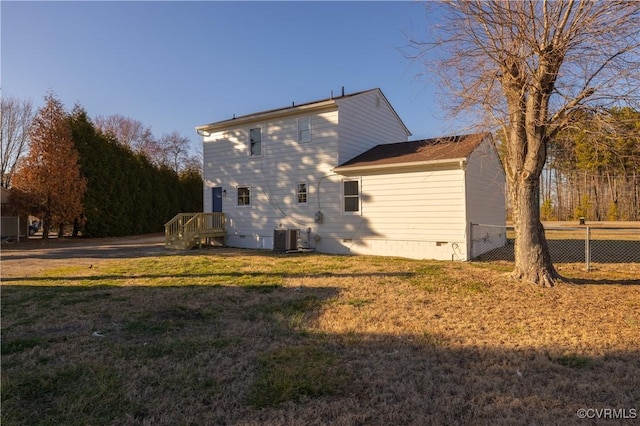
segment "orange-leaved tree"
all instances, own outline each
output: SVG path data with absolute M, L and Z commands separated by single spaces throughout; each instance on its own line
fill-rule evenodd
M 82 201 L 87 185 L 81 173 L 78 153 L 73 142 L 71 130 L 63 105 L 52 93 L 45 95 L 45 106 L 39 109 L 30 130 L 30 148 L 27 156 L 22 159 L 13 178 L 12 193 L 15 202 L 29 213 L 42 218 L 43 238 L 47 238 L 52 225 L 59 225 L 61 233 L 63 224 L 72 222 L 79 217 L 83 209 Z

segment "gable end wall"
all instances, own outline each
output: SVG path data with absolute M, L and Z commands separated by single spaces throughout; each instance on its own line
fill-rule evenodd
M 466 172 L 466 198 L 468 225 L 468 239 L 470 236 L 469 257 L 473 258 L 485 252 L 504 245 L 506 241 L 506 229 L 505 174 L 495 148 L 490 139 L 486 139 L 468 158 Z M 480 224 L 492 226 L 470 226 L 470 223 Z
M 407 141 L 409 135 L 391 107 L 387 102 L 381 92 L 374 90 L 351 97 L 335 99 L 338 104 L 340 117 L 338 126 L 339 138 L 338 164 L 342 164 L 377 145 Z

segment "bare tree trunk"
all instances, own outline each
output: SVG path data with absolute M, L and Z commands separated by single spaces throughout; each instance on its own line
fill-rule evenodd
M 631 218 L 632 216 L 636 220 L 640 220 L 640 185 L 638 185 L 638 176 L 636 171 L 634 169 L 633 176 L 633 205 Z
M 562 213 L 558 220 L 568 220 L 570 216 L 570 210 L 571 202 L 570 198 L 571 182 L 569 174 L 562 174 L 562 178 L 559 182 L 557 188 L 558 194 L 561 194 L 562 198 L 561 204 L 562 208 Z
M 425 43 L 414 43 L 419 52 L 414 58 L 433 60 L 444 87 L 451 89 L 454 114 L 482 109 L 502 128 L 506 152 L 504 160 L 516 233 L 516 263 L 513 276 L 543 285 L 551 285 L 559 277 L 552 264 L 540 219 L 539 193 L 541 172 L 545 163 L 547 146 L 563 130 L 572 126 L 572 115 L 593 103 L 608 99 L 614 102 L 638 99 L 638 66 L 640 62 L 637 40 L 640 7 L 635 2 L 523 1 L 461 1 L 449 0 L 444 2 L 447 9 L 443 16 L 448 24 L 434 27 L 435 35 Z M 578 188 L 577 176 L 570 176 L 570 180 Z M 443 57 L 432 55 L 433 48 Z
M 548 287 L 553 286 L 555 282 L 561 278 L 552 264 L 543 227 L 540 221 L 539 196 L 539 178 L 526 177 L 520 180 L 517 184 L 513 183 L 509 185 L 510 191 L 509 195 L 514 209 L 515 247 L 515 266 L 512 277 L 518 280 L 523 280 Z
M 591 187 L 593 193 L 594 201 L 592 204 L 593 216 L 597 222 L 602 220 L 601 215 L 600 197 L 599 186 L 599 181 L 600 181 L 597 177 L 592 179 Z
M 563 183 L 564 179 L 562 174 L 557 167 L 555 170 L 556 175 L 555 188 L 557 202 L 556 213 L 557 220 L 565 220 L 565 208 L 563 188 L 564 187 Z
M 42 219 L 42 224 L 43 230 L 42 235 L 42 239 L 48 239 L 50 230 L 51 228 L 51 217 L 49 213 L 45 213 Z
M 80 229 L 80 222 L 78 218 L 75 218 L 73 224 L 73 226 L 72 237 L 75 238 L 77 237 Z

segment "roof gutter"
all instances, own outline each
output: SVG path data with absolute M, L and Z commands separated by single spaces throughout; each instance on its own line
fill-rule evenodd
M 351 172 L 374 171 L 404 168 L 412 168 L 430 166 L 446 165 L 448 164 L 453 165 L 457 164 L 462 169 L 466 168 L 467 159 L 465 156 L 460 158 L 456 158 L 436 160 L 420 161 L 373 165 L 351 166 L 339 166 L 332 169 L 333 172 L 342 174 Z
M 332 110 L 338 107 L 334 99 L 330 99 L 325 101 L 289 107 L 282 109 L 267 111 L 259 113 L 247 115 L 222 121 L 195 127 L 197 134 L 203 136 L 208 136 L 214 132 L 251 123 L 262 121 L 266 119 L 272 119 L 312 112 L 316 112 L 326 110 Z

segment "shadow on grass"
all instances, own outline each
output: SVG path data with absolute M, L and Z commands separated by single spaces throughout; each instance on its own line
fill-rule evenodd
M 304 324 L 315 320 L 322 305 L 337 296 L 339 290 L 330 287 L 295 289 L 262 285 L 240 286 L 98 286 L 84 287 L 3 285 L 2 309 L 3 315 L 1 344 L 3 363 L 2 392 L 2 425 L 89 424 L 137 424 L 143 421 L 153 424 L 182 424 L 186 419 L 178 415 L 197 400 L 193 413 L 201 418 L 186 423 L 200 424 L 217 400 L 224 383 L 246 380 L 245 391 L 258 374 L 258 359 L 276 346 L 297 345 L 305 334 Z M 245 394 L 234 397 L 232 404 L 245 403 Z M 172 402 L 179 402 L 183 408 L 178 409 Z
M 45 244 L 41 246 L 29 246 L 3 247 L 2 257 L 8 260 L 39 259 L 64 259 L 83 258 L 112 259 L 135 258 L 154 256 L 170 255 L 174 253 L 165 249 L 163 245 L 153 244 L 130 245 L 124 244 L 120 245 L 116 244 L 87 245 L 80 242 L 71 242 L 68 244 Z
M 640 286 L 640 279 L 622 279 L 618 280 L 614 279 L 608 279 L 576 278 L 568 279 L 569 284 L 582 285 L 612 285 L 635 286 Z
M 66 287 L 32 287 L 15 285 L 3 287 L 2 310 L 3 379 L 2 384 L 3 425 L 88 424 L 473 424 L 496 422 L 502 424 L 579 424 L 578 409 L 616 409 L 616 416 L 632 416 L 640 398 L 637 378 L 640 373 L 640 351 L 611 351 L 599 356 L 588 356 L 568 347 L 535 347 L 518 349 L 505 345 L 460 347 L 454 335 L 438 333 L 321 333 L 312 327 L 322 316 L 323 307 L 337 302 L 341 289 L 328 287 L 275 288 L 224 286 L 184 287 L 104 286 L 84 288 L 82 292 Z
M 190 273 L 156 274 L 135 274 L 129 275 L 123 274 L 80 276 L 66 276 L 48 275 L 41 277 L 9 277 L 3 278 L 3 285 L 7 286 L 22 282 L 27 283 L 48 282 L 55 281 L 74 282 L 111 281 L 115 282 L 122 281 L 131 281 L 132 279 L 147 280 L 168 278 L 177 279 L 216 278 L 223 279 L 236 280 L 242 278 L 259 283 L 260 279 L 264 279 L 268 280 L 272 279 L 305 278 L 311 277 L 318 278 L 355 278 L 378 277 L 396 277 L 409 278 L 417 274 L 409 272 L 383 272 L 361 273 L 338 273 L 302 274 L 298 273 L 290 274 L 279 272 L 274 273 L 264 272 L 213 272 L 209 273 L 200 273 L 196 274 Z M 204 284 L 205 285 L 220 285 L 220 283 Z
M 2 247 L 2 258 L 9 260 L 38 259 L 65 259 L 84 258 L 107 259 L 137 258 L 155 256 L 176 256 L 212 254 L 224 257 L 249 256 L 269 256 L 277 258 L 285 257 L 290 258 L 303 257 L 307 253 L 282 253 L 265 250 L 231 248 L 216 246 L 204 246 L 200 249 L 196 248 L 189 250 L 176 250 L 164 248 L 164 243 L 127 243 L 86 241 L 69 239 L 71 240 L 62 242 L 35 244 L 22 244 Z M 317 256 L 321 253 L 312 253 Z
M 491 347 L 456 347 L 449 342 L 452 336 L 438 335 L 409 336 L 405 335 L 364 334 L 331 336 L 339 343 L 339 352 L 346 368 L 350 373 L 348 384 L 344 389 L 344 406 L 354 410 L 352 414 L 365 423 L 381 424 L 484 424 L 496 422 L 500 424 L 570 424 L 582 421 L 576 414 L 581 408 L 626 410 L 617 414 L 619 419 L 636 419 L 640 394 L 636 379 L 640 371 L 640 351 L 612 352 L 602 356 L 591 357 L 558 348 L 543 347 L 522 349 Z

